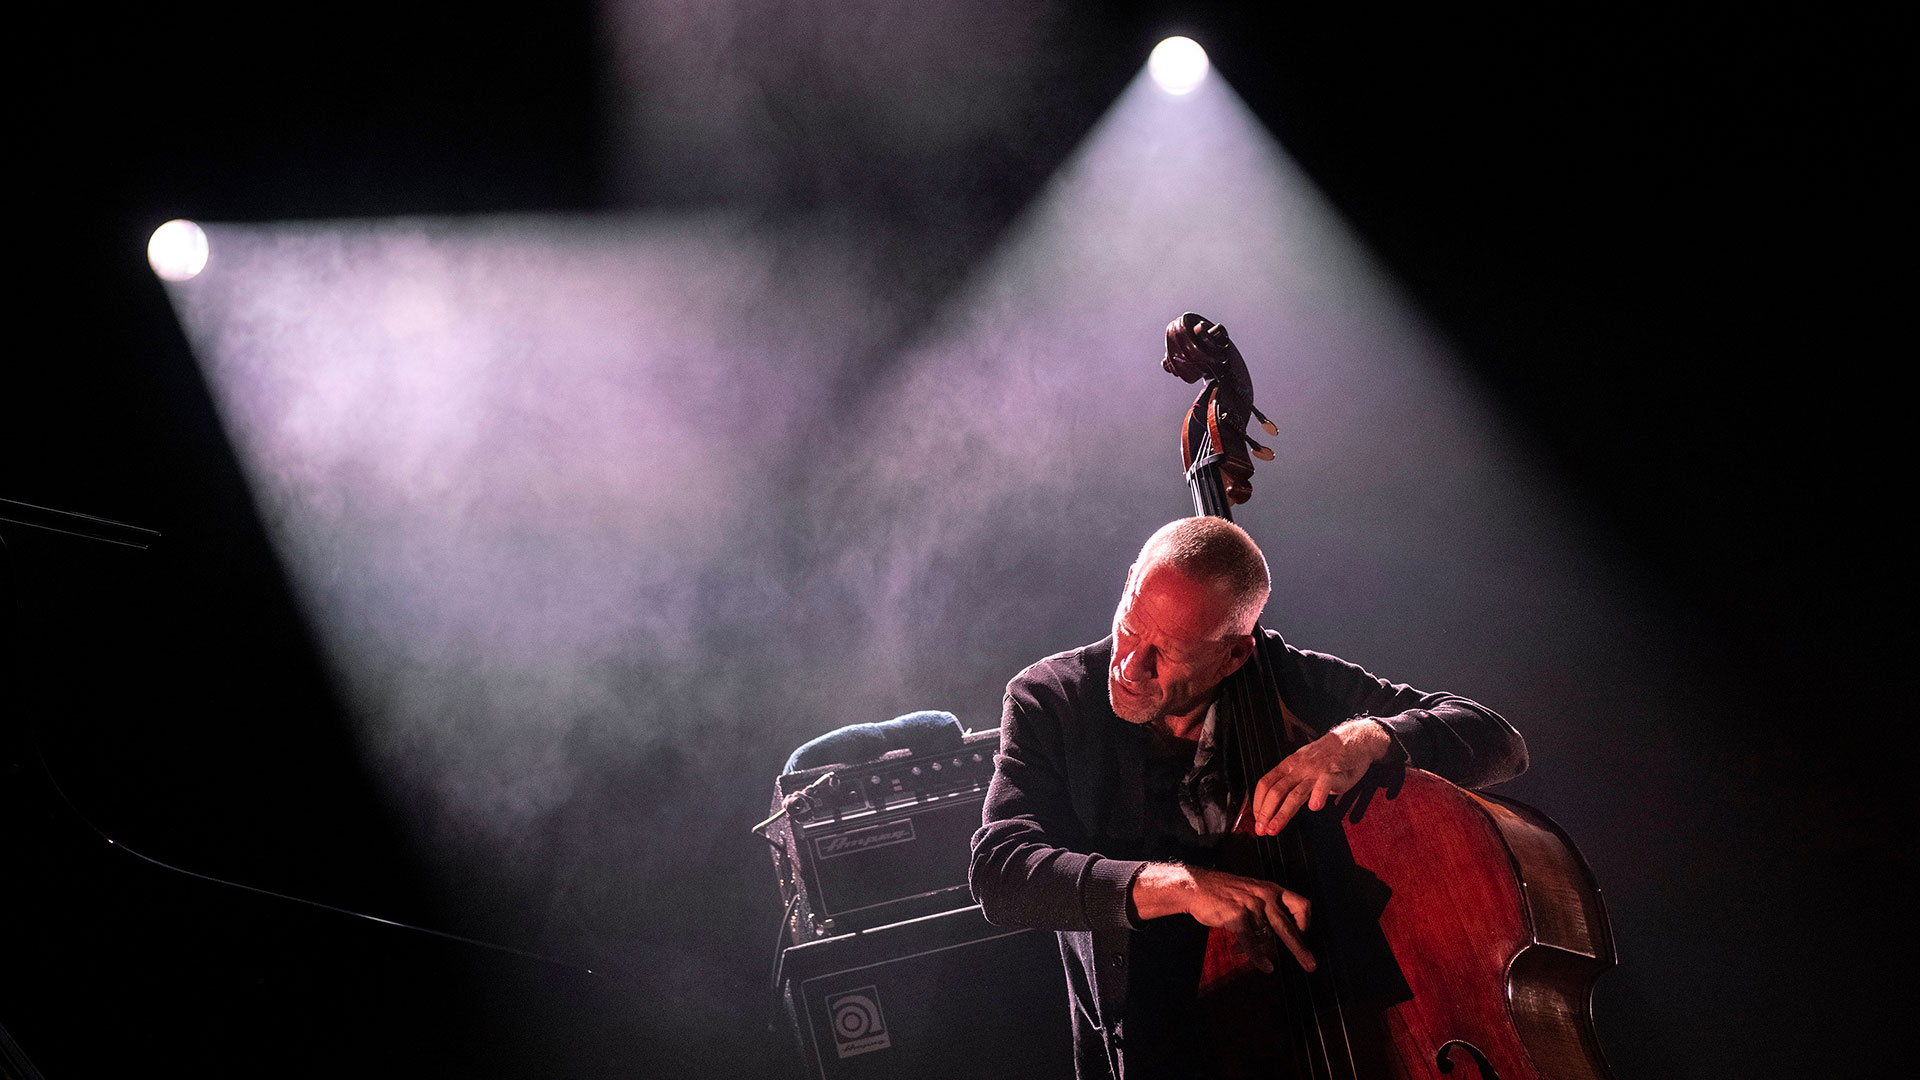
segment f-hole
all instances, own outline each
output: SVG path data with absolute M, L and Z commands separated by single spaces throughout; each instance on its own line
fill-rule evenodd
M 1498 1075 L 1483 1052 L 1469 1042 L 1454 1038 L 1441 1046 L 1437 1054 L 1436 1063 L 1441 1073 L 1450 1074 L 1455 1066 L 1451 1056 L 1454 1046 L 1463 1047 L 1479 1068 L 1482 1080 L 1498 1080 Z

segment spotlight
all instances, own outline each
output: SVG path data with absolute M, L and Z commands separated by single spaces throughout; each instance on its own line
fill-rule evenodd
M 1174 96 L 1185 95 L 1198 87 L 1208 73 L 1209 61 L 1204 49 L 1196 42 L 1184 36 L 1166 38 L 1153 49 L 1148 62 L 1149 73 L 1161 89 Z
M 149 263 L 156 274 L 163 280 L 177 282 L 191 280 L 204 269 L 209 257 L 209 241 L 203 229 L 191 220 L 175 219 L 162 224 L 152 234 L 147 249 Z

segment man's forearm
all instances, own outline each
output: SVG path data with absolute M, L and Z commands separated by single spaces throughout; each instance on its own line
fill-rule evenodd
M 1133 882 L 1131 896 L 1136 913 L 1141 921 L 1187 912 L 1189 900 L 1195 888 L 1195 878 L 1190 868 L 1176 863 L 1150 863 L 1145 865 Z
M 1270 971 L 1282 945 L 1310 972 L 1316 963 L 1301 934 L 1308 928 L 1311 906 L 1307 898 L 1272 883 L 1223 872 L 1169 863 L 1147 863 L 1133 880 L 1132 899 L 1140 921 L 1176 914 L 1188 914 L 1204 926 L 1231 929 L 1260 970 Z

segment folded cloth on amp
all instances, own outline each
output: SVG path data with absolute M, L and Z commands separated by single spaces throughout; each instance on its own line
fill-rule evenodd
M 785 773 L 826 765 L 874 761 L 893 750 L 904 749 L 917 755 L 950 751 L 961 748 L 965 732 L 958 718 L 948 711 L 922 710 L 905 714 L 883 722 L 848 725 L 810 740 L 794 750 L 784 766 Z

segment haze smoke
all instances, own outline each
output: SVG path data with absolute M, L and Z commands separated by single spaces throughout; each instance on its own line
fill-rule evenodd
M 1549 712 L 1576 707 L 1536 673 L 1574 670 L 1602 639 L 1638 662 L 1616 591 L 1573 541 L 1560 508 L 1423 326 L 1220 79 L 1176 102 L 1139 81 L 934 317 L 897 280 L 919 267 L 834 215 L 753 220 L 715 213 L 214 227 L 209 271 L 172 292 L 292 580 L 354 711 L 361 741 L 466 927 L 602 964 L 643 966 L 699 1036 L 667 1056 L 724 1061 L 777 907 L 764 851 L 746 835 L 788 750 L 822 731 L 920 708 L 948 708 L 974 729 L 994 726 L 1004 681 L 1034 658 L 1102 636 L 1126 564 L 1153 527 L 1189 512 L 1177 454 L 1177 423 L 1194 391 L 1158 369 L 1163 324 L 1188 308 L 1225 322 L 1248 355 L 1262 406 L 1283 428 L 1242 519 L 1267 548 L 1278 586 L 1268 621 L 1299 642 L 1348 654 L 1396 677 L 1480 696 L 1512 714 L 1535 743 L 1576 761 L 1597 739 Z

